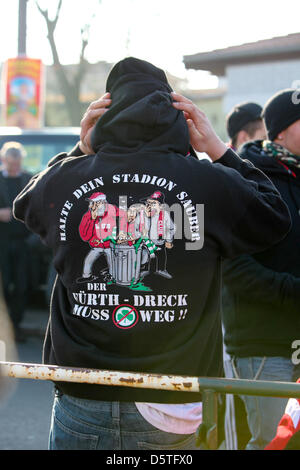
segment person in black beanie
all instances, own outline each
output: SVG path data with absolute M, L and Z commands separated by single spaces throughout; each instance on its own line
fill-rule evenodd
M 266 137 L 266 131 L 261 116 L 262 108 L 259 104 L 252 102 L 244 102 L 234 106 L 233 108 L 226 117 L 226 127 L 229 138 L 230 138 L 229 145 L 232 149 L 236 150 L 248 141 L 263 139 Z
M 266 139 L 266 130 L 261 116 L 262 108 L 258 103 L 247 101 L 235 105 L 230 111 L 226 117 L 226 127 L 229 138 L 228 146 L 234 150 L 238 151 L 241 146 L 250 141 Z M 227 445 L 233 450 L 243 448 L 249 440 L 249 432 L 247 424 L 246 414 L 244 405 L 239 396 L 227 394 L 225 398 L 226 404 L 226 409 L 225 424 Z M 230 363 L 230 358 L 224 349 L 224 370 L 225 374 L 228 378 L 232 378 L 232 371 Z M 223 285 L 222 294 L 222 300 L 223 308 L 231 308 L 232 297 L 227 294 L 227 289 Z
M 300 330 L 299 323 L 300 301 L 300 252 L 299 248 L 300 232 L 300 110 L 299 91 L 295 89 L 287 89 L 278 92 L 268 100 L 263 109 L 262 114 L 268 138 L 264 140 L 246 143 L 239 152 L 241 157 L 250 161 L 267 175 L 277 188 L 289 208 L 293 223 L 290 231 L 284 239 L 271 248 L 254 255 L 246 255 L 224 262 L 223 269 L 224 282 L 228 293 L 232 300 L 232 308 L 223 308 L 223 322 L 225 330 L 225 347 L 231 358 L 232 370 L 236 378 L 283 381 L 294 381 L 300 376 L 292 359 L 294 340 L 299 338 Z M 277 398 L 243 396 L 246 407 L 251 438 L 245 449 L 263 449 L 274 437 L 278 423 L 283 413 L 287 400 Z
M 269 179 L 251 164 L 242 160 L 217 137 L 208 119 L 190 100 L 173 93 L 164 72 L 148 62 L 129 57 L 115 65 L 108 77 L 106 97 L 90 105 L 81 123 L 81 140 L 70 154 L 63 153 L 53 158 L 45 171 L 33 178 L 14 201 L 14 215 L 42 238 L 53 251 L 53 263 L 58 274 L 52 293 L 50 322 L 47 330 L 43 354 L 44 363 L 64 366 L 136 373 L 219 377 L 222 373 L 222 335 L 220 315 L 221 258 L 263 250 L 282 239 L 290 229 L 290 218 L 286 205 Z M 50 433 L 50 449 L 140 450 L 145 449 L 196 449 L 194 434 L 202 419 L 201 394 L 184 391 L 145 388 L 139 379 L 133 388 L 121 374 L 120 382 L 114 385 L 64 382 L 57 382 Z M 121 234 L 121 211 L 116 211 L 116 220 L 109 222 L 99 212 L 81 225 L 86 208 L 86 201 L 95 191 L 101 192 L 113 206 L 122 205 L 122 213 L 145 198 L 153 203 L 159 201 L 164 203 L 149 205 L 143 226 L 147 227 L 146 218 L 153 217 L 154 228 L 134 243 Z M 83 238 L 96 248 L 109 240 L 112 259 L 113 283 L 101 278 L 103 256 L 92 265 L 92 273 L 100 280 L 77 284 L 85 258 L 91 249 Z M 151 272 L 140 282 L 140 268 L 143 251 L 163 248 L 150 239 L 169 242 L 168 275 L 160 266 L 160 275 Z M 168 211 L 177 231 L 169 239 L 166 235 L 173 230 L 166 217 L 160 216 L 151 206 Z M 208 153 L 212 161 L 196 159 L 191 153 L 191 145 L 196 151 Z M 201 218 L 205 206 L 205 224 Z
M 300 115 L 299 90 L 295 89 L 285 89 L 287 90 L 280 91 L 268 100 L 262 111 L 262 116 L 264 120 L 267 131 L 269 141 L 282 140 L 281 132 L 287 129 L 300 119 Z M 295 153 L 299 152 L 299 147 L 289 149 L 290 153 Z

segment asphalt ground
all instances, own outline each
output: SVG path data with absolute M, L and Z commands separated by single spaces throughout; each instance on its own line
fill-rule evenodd
M 48 381 L 25 379 L 4 378 L 0 387 L 0 450 L 46 450 L 48 446 L 48 438 L 53 397 L 53 383 Z M 12 343 L 7 344 L 10 357 L 6 357 L 4 360 L 13 362 L 32 363 L 41 363 L 42 357 L 42 353 L 43 339 L 48 319 L 48 315 L 46 310 L 28 310 L 21 325 L 27 341 L 23 342 L 14 343 L 14 351 L 12 355 Z

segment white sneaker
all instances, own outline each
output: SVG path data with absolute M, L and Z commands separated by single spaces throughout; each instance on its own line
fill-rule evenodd
M 155 274 L 157 274 L 168 279 L 172 279 L 172 276 L 165 270 L 159 270 L 155 272 L 157 273 Z

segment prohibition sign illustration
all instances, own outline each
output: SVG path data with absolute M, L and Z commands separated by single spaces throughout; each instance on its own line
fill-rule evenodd
M 117 307 L 113 312 L 112 318 L 114 323 L 118 328 L 125 329 L 129 329 L 135 326 L 138 321 L 139 317 L 137 310 L 132 306 L 128 304 L 122 304 Z

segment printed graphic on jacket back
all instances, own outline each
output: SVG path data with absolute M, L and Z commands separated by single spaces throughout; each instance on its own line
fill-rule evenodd
M 167 295 L 154 293 L 149 294 L 153 291 L 150 280 L 153 274 L 165 281 L 172 283 L 174 275 L 168 268 L 168 256 L 172 256 L 172 249 L 176 240 L 177 223 L 176 216 L 169 209 L 165 200 L 165 192 L 160 188 L 147 193 L 138 199 L 131 197 L 134 202 L 127 206 L 128 197 L 120 197 L 118 206 L 111 203 L 102 186 L 86 194 L 78 188 L 74 193 L 76 199 L 85 198 L 87 210 L 83 213 L 77 229 L 82 243 L 88 245 L 88 250 L 81 262 L 81 271 L 76 278 L 77 292 L 73 292 L 74 306 L 73 314 L 81 317 L 112 322 L 119 329 L 132 329 L 139 321 L 148 322 L 171 322 L 184 319 L 187 313 L 188 294 L 179 294 Z M 181 212 L 185 210 L 188 218 L 192 200 L 187 199 L 188 194 L 180 191 L 177 195 L 178 205 Z M 190 210 L 190 227 L 196 243 L 200 237 L 199 224 L 197 214 Z M 67 201 L 65 205 L 65 224 L 61 223 L 60 236 L 62 242 L 67 242 L 66 229 L 68 214 L 74 204 Z M 117 294 L 119 286 L 128 290 L 128 296 Z M 168 185 L 167 190 L 174 189 L 176 185 Z M 102 267 L 99 271 L 99 259 Z M 177 220 L 182 220 L 181 213 Z

